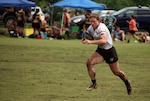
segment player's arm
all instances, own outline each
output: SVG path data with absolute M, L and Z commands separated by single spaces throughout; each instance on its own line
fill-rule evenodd
M 114 22 L 113 20 L 113 24 L 114 26 L 117 22 L 117 19 L 113 16 Z
M 26 19 L 25 12 L 23 10 L 23 19 L 26 24 L 27 17 Z
M 100 39 L 98 40 L 88 40 L 86 39 L 81 42 L 84 44 L 106 44 L 106 33 L 104 32 L 102 32 L 100 36 Z

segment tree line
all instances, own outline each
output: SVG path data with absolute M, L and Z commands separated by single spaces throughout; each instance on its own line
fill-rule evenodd
M 92 0 L 98 3 L 102 3 L 107 4 L 105 5 L 109 8 L 107 9 L 113 9 L 117 10 L 121 9 L 125 7 L 134 6 L 142 5 L 143 6 L 150 6 L 150 0 Z
M 150 8 L 150 0 L 91 0 L 97 3 L 106 5 L 107 6 L 107 10 L 108 9 L 118 10 L 123 8 L 125 7 L 134 6 L 142 5 L 140 6 L 149 6 Z M 62 10 L 64 9 L 57 7 L 53 8 L 52 5 L 57 2 L 62 0 L 30 0 L 28 1 L 32 1 L 36 3 L 36 5 L 40 6 L 42 8 L 45 6 L 49 6 L 50 8 L 51 13 L 50 11 L 49 13 L 51 17 L 51 19 L 52 21 L 50 22 L 56 21 L 54 20 L 61 21 L 62 14 Z
M 125 7 L 132 6 L 142 5 L 143 6 L 150 6 L 150 0 L 91 0 L 93 1 L 100 4 L 105 4 L 106 5 L 108 9 L 113 9 L 118 10 Z M 32 1 L 36 2 L 37 5 L 42 6 L 44 5 L 47 6 L 47 4 L 53 5 L 55 2 L 62 1 L 60 0 L 39 0 L 41 1 L 37 0 L 29 0 Z

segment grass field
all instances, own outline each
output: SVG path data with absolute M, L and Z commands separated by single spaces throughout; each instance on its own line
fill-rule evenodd
M 80 40 L 47 40 L 29 39 L 25 39 L 9 38 L 1 37 L 0 40 L 0 101 L 149 101 L 150 99 L 150 48 L 150 44 L 138 43 L 130 42 L 132 43 L 115 42 L 114 44 L 118 52 L 119 57 L 120 67 L 126 74 L 130 80 L 133 87 L 133 92 L 131 96 L 127 95 L 126 89 L 124 83 L 117 77 L 113 75 L 108 66 L 105 62 L 101 64 L 96 65 L 97 78 L 97 82 L 99 86 L 98 89 L 88 92 L 85 90 L 91 83 L 86 69 L 85 64 L 87 58 L 95 49 L 97 45 L 85 45 L 81 44 Z

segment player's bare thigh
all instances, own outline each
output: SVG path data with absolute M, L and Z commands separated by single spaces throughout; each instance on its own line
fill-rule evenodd
M 87 61 L 87 65 L 92 65 L 100 63 L 104 61 L 103 57 L 99 54 L 100 53 L 95 52 L 93 53 L 89 56 L 89 57 Z
M 114 74 L 115 75 L 119 76 L 123 76 L 124 80 L 125 78 L 125 74 L 119 69 L 119 65 L 118 60 L 117 62 L 110 64 L 109 65 L 111 70 Z
M 118 60 L 117 62 L 110 64 L 109 63 L 110 70 L 111 68 L 112 72 L 116 72 L 119 71 L 119 65 Z

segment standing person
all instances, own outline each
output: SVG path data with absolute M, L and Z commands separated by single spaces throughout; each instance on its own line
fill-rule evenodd
M 113 42 L 109 31 L 105 24 L 101 23 L 100 20 L 99 15 L 97 14 L 92 14 L 90 19 L 91 23 L 91 24 L 87 30 L 88 33 L 96 39 L 94 40 L 83 39 L 82 42 L 84 44 L 94 44 L 98 45 L 98 46 L 95 52 L 91 54 L 86 63 L 88 73 L 92 83 L 87 89 L 87 91 L 91 91 L 92 89 L 96 89 L 97 87 L 96 76 L 96 72 L 94 66 L 95 65 L 99 63 L 101 63 L 105 60 L 106 62 L 109 66 L 111 70 L 114 74 L 122 79 L 126 86 L 128 94 L 130 95 L 132 90 L 131 85 L 124 72 L 119 69 L 119 66 L 117 53 L 114 46 L 113 47 Z
M 127 22 L 129 25 L 128 40 L 127 41 L 129 44 L 131 36 L 131 35 L 136 39 L 140 41 L 140 39 L 138 36 L 137 37 L 135 32 L 139 30 L 137 28 L 136 25 L 136 20 L 134 15 L 131 15 L 130 17 L 130 21 L 127 21 Z
M 20 36 L 24 37 L 25 35 L 24 31 L 25 21 L 26 23 L 25 13 L 22 7 L 20 7 L 16 15 L 17 15 L 17 28 L 18 26 L 17 30 L 17 34 Z
M 110 14 L 110 11 L 108 11 L 106 16 L 105 16 L 103 20 L 104 20 L 104 22 L 108 28 L 110 32 L 111 35 L 114 30 L 116 25 L 117 20 L 114 16 Z
M 70 30 L 71 18 L 70 13 L 71 13 L 69 9 L 65 9 L 64 12 L 64 21 L 63 19 L 65 30 L 66 30 L 65 34 L 66 34 L 69 40 L 70 37 Z
M 79 11 L 80 10 L 76 9 L 74 15 L 75 16 L 79 16 Z
M 91 10 L 87 10 L 85 14 L 85 21 L 84 26 L 84 30 L 85 32 L 90 25 L 90 22 Z
M 38 8 L 34 14 L 33 13 L 32 20 L 32 25 L 34 33 L 33 31 L 34 37 L 38 36 L 36 34 L 36 31 L 38 31 L 38 35 L 40 35 L 41 19 L 39 13 L 38 15 L 39 11 Z
M 47 23 L 50 24 L 50 14 L 49 16 L 50 12 L 49 13 L 48 8 L 45 6 L 44 5 L 42 12 L 43 10 L 43 12 L 45 16 L 46 18 L 47 16 L 46 20 L 47 18 Z

